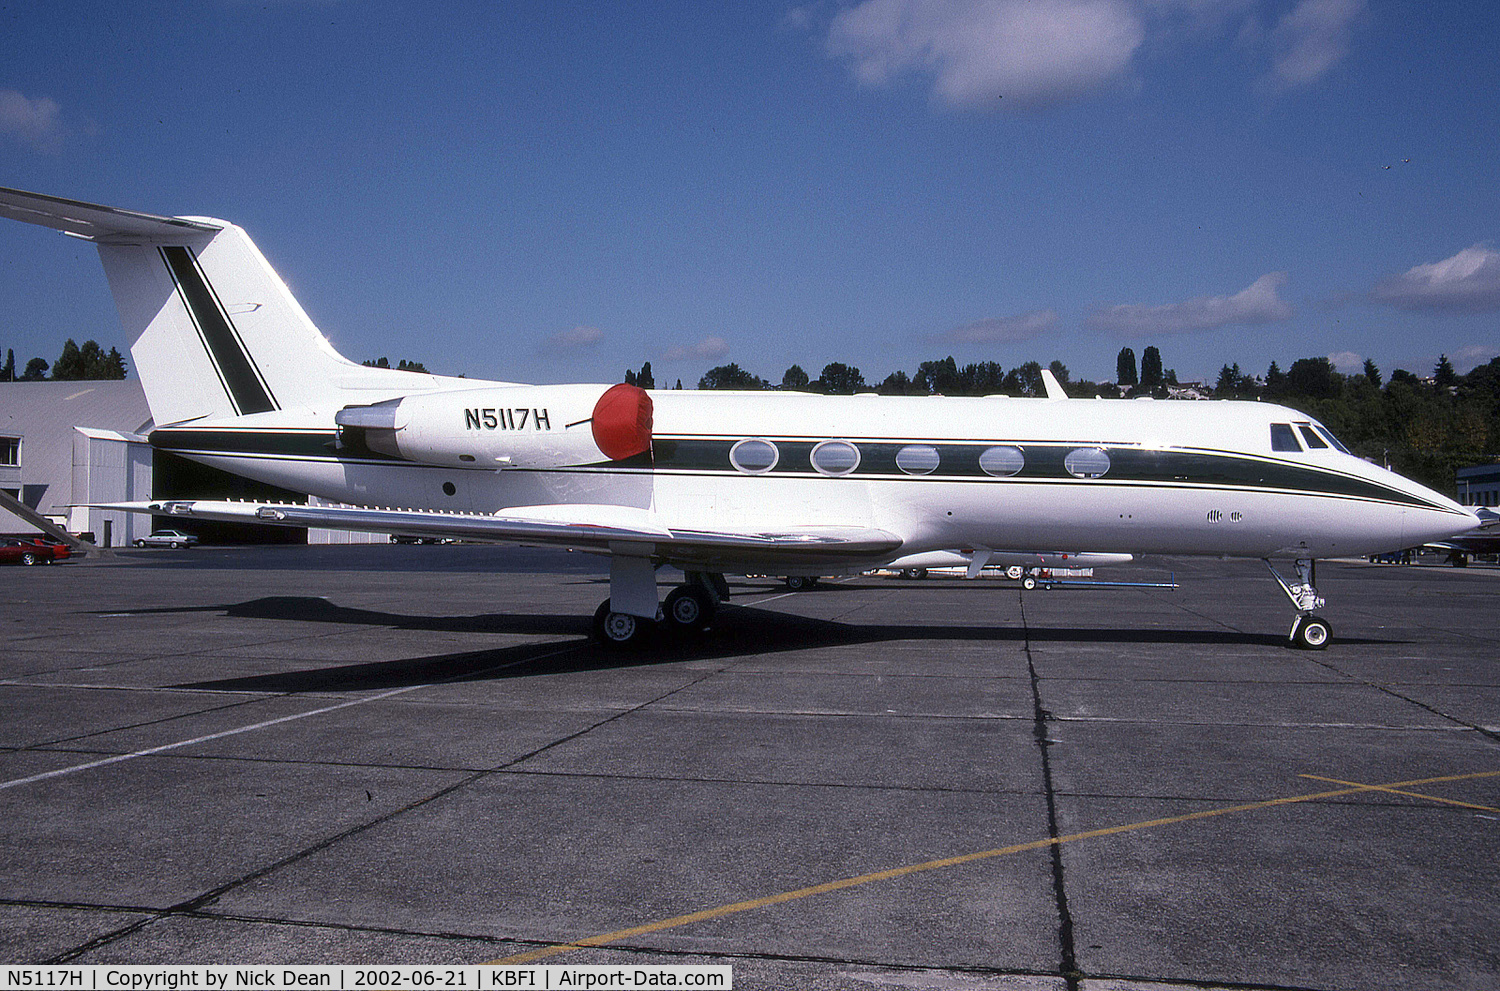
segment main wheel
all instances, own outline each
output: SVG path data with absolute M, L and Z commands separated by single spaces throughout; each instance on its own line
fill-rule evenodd
M 178 549 L 182 546 L 180 542 L 175 540 L 170 542 L 169 546 L 173 549 Z
M 147 545 L 144 539 L 138 539 L 133 543 L 139 548 L 143 548 Z
M 38 555 L 28 551 L 22 553 L 20 560 L 21 564 L 28 566 L 38 564 Z
M 687 631 L 697 631 L 706 627 L 715 614 L 715 601 L 705 588 L 693 585 L 682 585 L 672 590 L 666 597 L 664 604 L 664 615 L 671 627 Z
M 1331 628 L 1327 621 L 1317 616 L 1309 614 L 1299 617 L 1292 633 L 1292 639 L 1295 645 L 1301 649 L 1316 650 L 1325 649 L 1331 638 Z
M 1037 586 L 1037 580 L 1035 576 L 1027 575 L 1023 577 L 1021 583 L 1024 590 L 1034 590 Z
M 784 578 L 785 585 L 788 589 L 795 592 L 805 590 L 811 588 L 814 583 L 814 579 L 802 576 L 788 576 Z
M 625 613 L 615 612 L 610 609 L 610 600 L 605 600 L 596 611 L 593 622 L 594 637 L 606 645 L 620 647 L 638 645 L 645 642 L 653 624 L 644 619 Z

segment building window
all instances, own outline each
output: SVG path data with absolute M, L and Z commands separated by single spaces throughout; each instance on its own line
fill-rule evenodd
M 19 456 L 20 438 L 12 437 L 0 437 L 0 465 L 9 466 L 19 466 Z

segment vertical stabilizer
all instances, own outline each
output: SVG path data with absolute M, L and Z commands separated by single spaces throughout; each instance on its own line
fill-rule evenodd
M 373 402 L 432 389 L 442 382 L 436 377 L 395 370 L 362 367 L 340 356 L 322 335 L 245 232 L 233 224 L 206 218 L 164 218 L 0 187 L 0 215 L 56 229 L 96 243 L 156 424 L 290 410 L 332 414 L 344 405 Z

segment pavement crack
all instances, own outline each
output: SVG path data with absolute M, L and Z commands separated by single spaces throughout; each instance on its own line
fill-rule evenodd
M 1040 689 L 1040 679 L 1034 661 L 1025 610 L 1025 595 L 1020 597 L 1020 617 L 1023 631 L 1027 634 L 1023 644 L 1030 678 L 1034 711 L 1034 736 L 1039 750 L 1045 794 L 1049 837 L 1056 841 L 1061 837 L 1058 824 L 1056 795 L 1050 762 L 1048 728 L 1052 715 L 1043 705 Z M 1050 849 L 1054 895 L 1058 917 L 1059 971 L 1069 991 L 1079 991 L 1083 975 L 1078 966 L 1074 936 L 1074 926 L 1067 897 L 1061 843 L 1054 842 Z

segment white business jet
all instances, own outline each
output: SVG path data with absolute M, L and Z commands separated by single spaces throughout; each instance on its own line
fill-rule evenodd
M 610 595 L 596 613 L 595 633 L 612 644 L 635 642 L 657 624 L 701 628 L 728 592 L 723 574 L 850 575 L 912 554 L 962 547 L 1003 553 L 1069 546 L 1102 553 L 1230 555 L 1295 561 L 1292 582 L 1270 568 L 1297 610 L 1290 638 L 1301 647 L 1323 648 L 1331 636 L 1314 583 L 1314 560 L 1418 545 L 1472 529 L 1477 516 L 1451 499 L 1349 454 L 1324 427 L 1292 409 L 1252 402 L 1166 402 L 1035 399 L 898 397 L 643 390 L 629 385 L 521 385 L 362 367 L 333 350 L 244 231 L 220 219 L 162 217 L 0 188 L 0 215 L 56 229 L 96 243 L 155 422 L 152 447 L 340 505 L 186 500 L 123 504 L 115 508 L 173 516 L 562 546 L 610 555 Z M 666 563 L 689 576 L 659 603 L 655 570 Z

